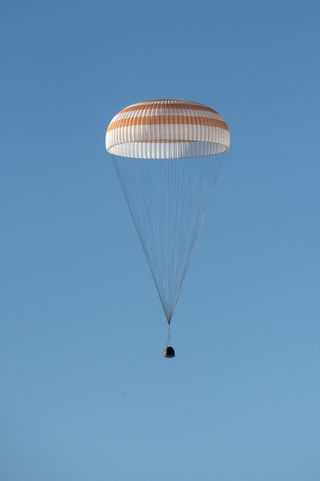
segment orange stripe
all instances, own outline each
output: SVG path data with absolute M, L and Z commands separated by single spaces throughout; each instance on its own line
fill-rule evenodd
M 218 127 L 229 131 L 227 124 L 222 120 L 210 118 L 203 118 L 191 116 L 163 116 L 153 116 L 122 119 L 111 122 L 108 127 L 107 131 L 123 127 L 129 127 L 141 125 L 154 125 L 173 124 L 177 125 L 182 124 Z
M 148 104 L 140 105 L 135 105 L 124 108 L 118 113 L 122 113 L 132 111 L 139 111 L 155 109 L 159 108 L 160 109 L 188 109 L 195 110 L 208 111 L 213 113 L 217 113 L 216 111 L 209 107 L 203 105 L 199 105 L 184 103 L 174 103 L 176 104 L 170 103 L 152 103 Z

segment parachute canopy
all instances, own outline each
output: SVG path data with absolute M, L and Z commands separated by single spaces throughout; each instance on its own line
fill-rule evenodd
M 139 102 L 123 109 L 114 117 L 107 128 L 106 139 L 106 150 L 113 155 L 113 162 L 158 292 L 169 326 L 171 321 L 187 269 L 189 265 L 193 248 L 209 202 L 221 165 L 223 153 L 229 148 L 230 138 L 228 126 L 219 114 L 211 108 L 192 101 L 167 99 Z
M 230 142 L 229 130 L 227 124 L 217 112 L 211 108 L 192 101 L 167 99 L 146 101 L 134 104 L 123 109 L 113 118 L 108 127 L 106 137 L 106 150 L 112 154 L 125 157 L 149 159 L 172 159 L 209 156 L 224 152 L 229 148 Z

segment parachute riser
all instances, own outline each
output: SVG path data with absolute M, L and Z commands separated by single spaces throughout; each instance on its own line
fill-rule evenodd
M 175 351 L 173 347 L 168 344 L 170 344 L 171 334 L 171 328 L 169 320 L 168 322 L 168 335 L 167 340 L 166 347 L 164 351 L 164 357 L 168 358 L 172 358 L 175 357 Z

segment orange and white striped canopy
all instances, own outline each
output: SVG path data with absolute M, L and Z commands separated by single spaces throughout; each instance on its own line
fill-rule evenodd
M 230 134 L 227 124 L 217 112 L 210 107 L 191 101 L 171 99 L 160 99 L 141 102 L 131 105 L 121 110 L 111 121 L 106 131 L 106 150 L 113 155 L 135 158 L 156 159 L 172 159 L 192 157 L 210 156 L 218 154 L 228 150 L 230 143 Z

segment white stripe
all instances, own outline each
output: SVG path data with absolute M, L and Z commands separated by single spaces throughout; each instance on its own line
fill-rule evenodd
M 175 99 L 160 99 L 156 100 L 149 100 L 132 104 L 128 106 L 127 106 L 122 110 L 127 109 L 132 107 L 145 106 L 150 106 L 152 103 L 156 106 L 160 104 L 178 105 L 183 104 L 188 104 L 193 105 L 204 106 L 204 105 L 194 101 L 189 100 Z
M 226 151 L 227 147 L 222 144 L 217 144 L 205 142 L 178 142 L 173 144 L 171 143 L 160 143 L 137 142 L 133 143 L 127 143 L 116 145 L 108 149 L 111 154 L 121 156 L 132 158 L 157 159 L 178 159 L 192 157 L 213 156 Z
M 195 141 L 202 142 L 200 141 L 223 144 L 228 148 L 230 144 L 230 136 L 227 130 L 215 127 L 207 126 L 176 124 L 161 124 L 157 125 L 142 125 L 117 128 L 107 132 L 106 139 L 107 148 L 116 144 L 131 142 L 171 140 Z

